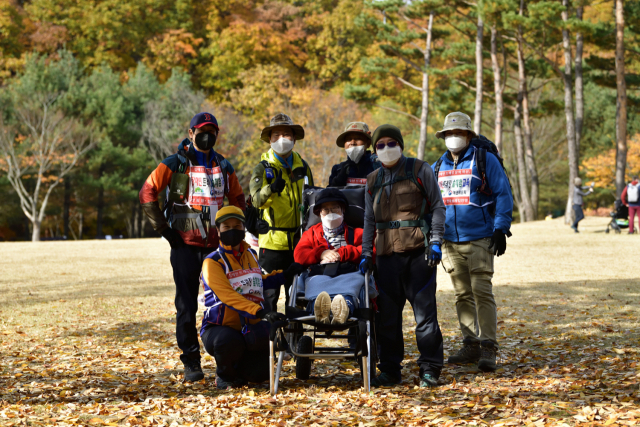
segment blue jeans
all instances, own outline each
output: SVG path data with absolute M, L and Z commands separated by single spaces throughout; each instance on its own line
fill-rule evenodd
M 578 223 L 583 219 L 584 219 L 584 215 L 583 210 L 581 205 L 573 204 L 573 208 L 575 215 L 575 219 L 573 224 L 572 227 L 576 228 L 578 227 Z

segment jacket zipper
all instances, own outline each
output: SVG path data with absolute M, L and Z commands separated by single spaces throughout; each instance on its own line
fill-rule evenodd
M 459 234 L 457 228 L 457 211 L 455 203 L 453 206 L 454 208 L 454 224 L 458 243 L 460 239 L 459 237 Z M 454 164 L 453 162 L 454 168 L 455 171 L 457 168 L 457 159 L 454 159 Z

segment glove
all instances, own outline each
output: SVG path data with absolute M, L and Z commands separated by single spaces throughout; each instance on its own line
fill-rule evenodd
M 286 181 L 282 178 L 282 170 L 278 170 L 275 180 L 270 184 L 270 186 L 272 193 L 276 193 L 280 194 L 284 189 L 286 185 Z
M 182 238 L 178 232 L 170 227 L 168 227 L 160 233 L 169 243 L 172 249 L 173 249 L 185 246 L 185 244 Z
M 274 311 L 268 311 L 262 308 L 256 313 L 256 317 L 260 318 L 261 319 L 266 320 L 271 323 L 272 323 L 279 322 L 277 321 L 283 322 L 287 320 L 286 316 L 278 312 Z
M 506 238 L 505 234 L 502 230 L 496 229 L 493 234 L 490 241 L 489 250 L 491 252 L 495 255 L 499 257 L 505 253 L 507 244 L 506 243 Z
M 283 272 L 285 279 L 288 281 L 292 280 L 294 276 L 301 273 L 306 270 L 306 268 L 300 264 L 295 262 L 294 262 L 285 270 Z
M 334 178 L 331 183 L 331 186 L 339 186 L 339 187 L 348 185 L 347 184 L 348 176 L 350 168 L 350 164 L 348 160 L 347 163 L 341 167 L 340 171 L 338 173 Z
M 440 262 L 442 258 L 441 243 L 439 242 L 434 242 L 430 244 L 428 256 L 428 265 L 431 267 L 436 267 Z
M 366 274 L 368 271 L 372 271 L 373 269 L 373 262 L 372 257 L 368 256 L 362 256 L 359 266 L 359 268 L 362 274 Z

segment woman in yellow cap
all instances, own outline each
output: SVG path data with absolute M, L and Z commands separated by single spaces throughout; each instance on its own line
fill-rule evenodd
M 249 382 L 262 382 L 268 380 L 268 356 L 269 324 L 260 320 L 271 322 L 286 319 L 284 315 L 264 308 L 264 290 L 281 286 L 287 277 L 295 275 L 300 269 L 300 265 L 294 264 L 285 271 L 279 270 L 263 276 L 256 254 L 244 240 L 245 234 L 245 218 L 242 210 L 234 206 L 227 206 L 218 211 L 215 222 L 220 238 L 220 247 L 205 259 L 202 269 L 201 282 L 204 288 L 205 310 L 201 330 L 201 337 L 206 351 L 216 359 L 216 387 L 222 389 L 241 386 Z

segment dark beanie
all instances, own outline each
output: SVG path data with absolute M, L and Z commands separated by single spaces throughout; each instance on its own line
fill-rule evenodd
M 399 143 L 401 148 L 404 150 L 404 143 L 403 138 L 401 132 L 399 128 L 393 125 L 389 124 L 385 124 L 376 128 L 373 134 L 372 139 L 372 143 L 374 147 L 374 153 L 376 150 L 375 146 L 378 140 L 384 137 L 389 137 L 395 140 Z

